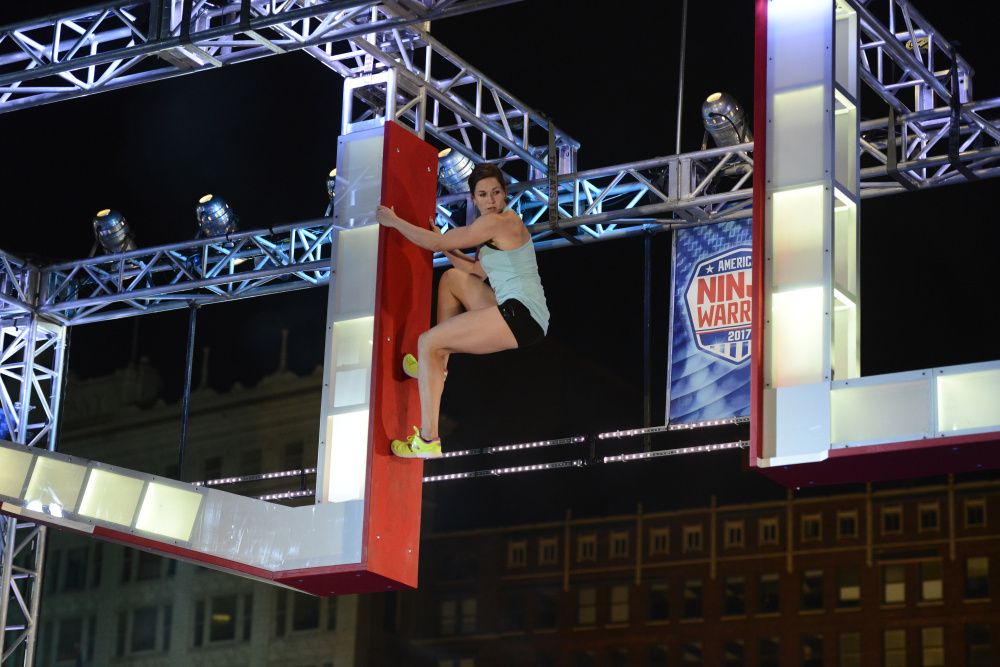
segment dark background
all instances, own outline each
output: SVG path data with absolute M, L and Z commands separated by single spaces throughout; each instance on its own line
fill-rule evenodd
M 320 217 L 326 208 L 325 175 L 335 166 L 342 79 L 304 53 L 294 53 L 1 115 L 0 197 L 3 202 L 0 248 L 21 255 L 59 259 L 83 259 L 92 246 L 91 219 L 107 206 L 123 212 L 142 247 L 194 238 L 196 200 L 208 192 L 223 196 L 239 213 L 243 230 Z M 435 23 L 431 33 L 507 90 L 550 117 L 582 145 L 577 166 L 584 170 L 675 153 L 681 2 L 584 3 L 530 0 Z M 639 427 L 643 420 L 643 239 L 636 238 L 547 251 L 538 256 L 552 317 L 549 337 L 534 350 L 454 360 L 442 407 L 450 428 L 445 449 L 460 449 Z M 997 183 L 988 181 L 865 200 L 862 209 L 862 371 L 867 375 L 997 359 L 996 271 L 1000 232 L 993 200 Z M 707 503 L 711 494 L 726 502 L 784 496 L 784 489 L 746 468 L 746 451 L 737 451 L 437 484 L 429 492 L 454 510 L 436 514 L 449 525 L 559 518 L 571 507 L 575 516 L 644 504 L 649 510 Z M 289 369 L 304 375 L 322 363 L 326 289 L 314 289 L 203 308 L 198 312 L 197 348 L 211 347 L 210 386 L 223 392 L 235 382 L 252 385 L 277 368 L 281 329 L 290 330 Z M 704 97 L 719 90 L 732 94 L 753 114 L 753 2 L 690 3 L 681 152 L 699 150 L 703 133 L 699 112 Z M 180 311 L 74 328 L 69 369 L 78 378 L 106 375 L 130 362 L 134 329 L 138 325 L 137 351 L 163 373 L 166 399 L 176 401 L 181 394 L 188 313 Z M 1000 83 L 983 2 L 927 3 L 919 8 L 976 68 L 975 99 L 1000 96 Z M 671 243 L 670 234 L 652 236 L 652 423 L 664 423 Z M 0 25 L 87 3 L 36 2 L 0 9 Z M 653 448 L 674 447 L 698 437 L 716 441 L 746 437 L 737 430 L 653 439 Z M 642 449 L 641 439 L 602 444 L 597 456 Z M 586 445 L 545 453 L 549 461 L 589 457 Z M 887 108 L 865 96 L 863 117 L 885 117 Z M 535 462 L 514 457 L 503 464 Z

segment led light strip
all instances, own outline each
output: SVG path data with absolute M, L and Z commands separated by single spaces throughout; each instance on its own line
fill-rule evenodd
M 301 491 L 296 491 L 281 493 L 256 496 L 255 499 L 265 501 L 315 496 L 315 490 L 303 490 Z
M 667 456 L 708 452 L 741 448 L 745 448 L 749 446 L 749 441 L 735 441 L 733 442 L 702 445 L 672 449 L 604 457 L 602 463 L 623 462 L 655 458 Z
M 424 477 L 422 481 L 426 483 L 458 479 L 505 475 L 526 472 L 572 467 L 582 467 L 587 463 L 581 459 L 557 462 L 550 463 L 500 468 L 442 475 Z
M 317 468 L 307 468 L 309 469 L 294 470 L 270 473 L 266 473 L 236 477 L 224 478 L 212 480 L 192 482 L 192 486 L 215 486 L 281 478 L 294 477 L 303 475 L 316 474 Z
M 543 447 L 586 442 L 587 438 L 584 435 L 565 438 L 524 443 L 464 450 L 444 453 L 442 458 L 452 458 L 484 454 L 489 454 L 538 448 Z
M 597 436 L 598 439 L 603 439 L 629 437 L 650 434 L 702 428 L 726 425 L 732 425 L 745 423 L 749 423 L 749 417 L 741 417 L 739 418 L 734 418 L 697 422 L 686 424 L 676 424 L 644 428 L 640 428 L 602 433 Z

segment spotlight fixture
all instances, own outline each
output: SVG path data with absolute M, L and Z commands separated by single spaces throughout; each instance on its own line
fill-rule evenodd
M 329 199 L 329 203 L 325 214 L 328 218 L 332 214 L 334 203 L 336 187 L 336 181 L 337 169 L 333 168 L 330 172 L 326 180 L 326 188 Z
M 136 249 L 129 227 L 123 216 L 120 212 L 110 209 L 103 209 L 96 214 L 93 220 L 93 229 L 96 243 L 90 255 L 95 254 L 98 243 L 108 254 L 121 253 Z
M 718 147 L 730 146 L 753 140 L 753 136 L 745 117 L 744 111 L 735 98 L 726 93 L 716 92 L 709 96 L 702 105 L 702 119 L 706 130 L 712 137 Z
M 453 194 L 469 191 L 467 179 L 472 172 L 475 165 L 470 158 L 450 148 L 446 148 L 438 153 L 439 163 L 438 180 L 440 185 Z
M 236 213 L 222 197 L 208 194 L 200 199 L 196 210 L 196 214 L 200 229 L 200 233 L 208 237 L 223 236 L 236 231 L 238 227 L 238 217 Z

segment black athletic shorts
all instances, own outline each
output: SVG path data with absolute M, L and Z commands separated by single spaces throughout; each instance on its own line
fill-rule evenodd
M 544 338 L 544 332 L 538 322 L 534 319 L 525 305 L 516 299 L 508 299 L 498 306 L 500 312 L 514 336 L 520 348 L 525 348 L 536 344 Z

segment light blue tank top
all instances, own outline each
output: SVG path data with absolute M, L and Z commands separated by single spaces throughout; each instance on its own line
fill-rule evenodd
M 516 299 L 524 305 L 543 331 L 547 332 L 549 315 L 539 275 L 533 242 L 529 240 L 519 248 L 511 250 L 499 250 L 485 245 L 480 248 L 479 259 L 495 292 L 498 303 L 502 303 L 508 299 Z

